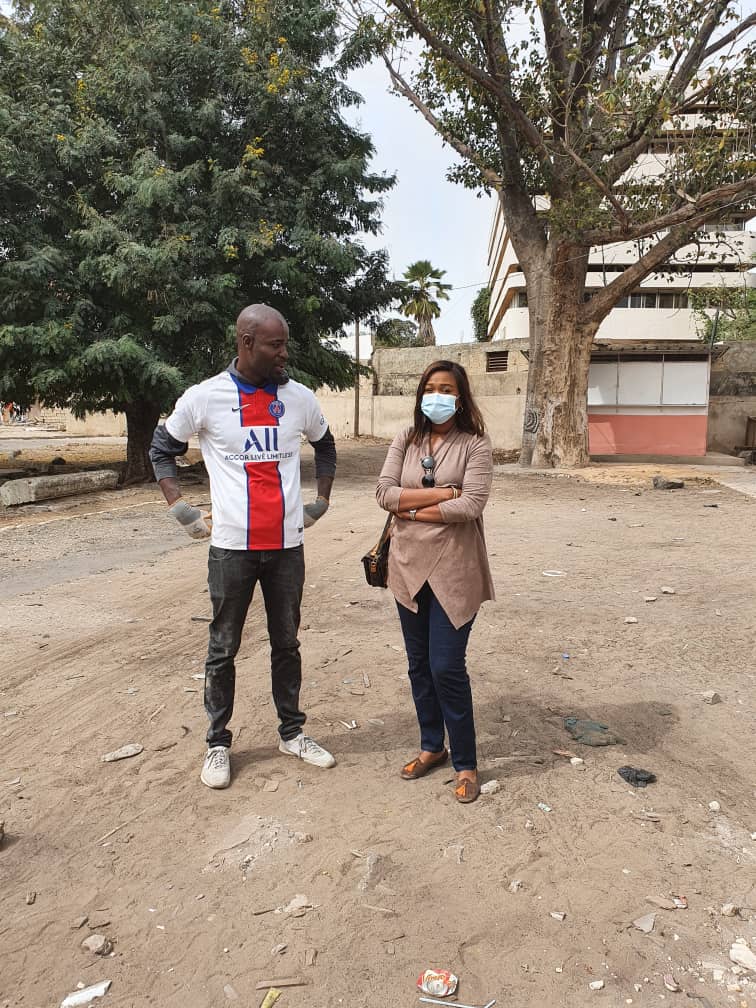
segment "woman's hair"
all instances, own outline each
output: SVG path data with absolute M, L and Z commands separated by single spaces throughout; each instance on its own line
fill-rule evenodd
M 429 365 L 422 374 L 417 389 L 413 420 L 414 422 L 410 437 L 415 444 L 420 444 L 424 435 L 430 430 L 430 422 L 421 411 L 421 404 L 427 382 L 433 374 L 443 371 L 450 372 L 455 378 L 459 392 L 460 403 L 456 418 L 457 427 L 466 433 L 483 435 L 485 429 L 482 415 L 473 397 L 466 371 L 460 364 L 446 360 L 439 360 Z

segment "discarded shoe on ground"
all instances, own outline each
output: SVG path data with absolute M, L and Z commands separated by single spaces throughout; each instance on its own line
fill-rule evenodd
M 657 779 L 655 774 L 647 770 L 630 766 L 623 766 L 616 771 L 624 780 L 632 786 L 638 788 L 645 788 L 648 784 L 656 782 Z

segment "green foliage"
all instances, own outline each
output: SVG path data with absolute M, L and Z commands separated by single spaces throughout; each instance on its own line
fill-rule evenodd
M 393 348 L 410 347 L 416 344 L 417 324 L 407 319 L 389 318 L 380 322 L 375 328 L 373 335 L 373 344 L 375 348 Z
M 341 111 L 361 99 L 347 87 L 332 58 L 337 44 L 338 14 L 336 0 L 239 0 L 41 0 L 17 5 L 15 15 L 0 27 L 0 397 L 71 405 L 76 411 L 132 408 L 138 402 L 165 410 L 186 386 L 225 366 L 233 352 L 233 324 L 240 307 L 260 300 L 276 306 L 290 321 L 292 373 L 309 385 L 349 386 L 354 379 L 352 361 L 331 342 L 355 317 L 368 318 L 395 296 L 384 252 L 367 252 L 359 234 L 378 232 L 381 195 L 394 180 L 368 172 L 372 141 L 346 124 Z
M 486 342 L 489 338 L 488 328 L 490 301 L 490 290 L 487 286 L 480 289 L 471 306 L 471 315 L 473 323 L 475 339 L 480 342 Z
M 691 302 L 695 312 L 698 328 L 705 339 L 725 342 L 738 341 L 756 341 L 756 289 L 749 287 L 721 287 L 691 291 Z
M 432 345 L 436 342 L 431 319 L 440 317 L 441 311 L 438 300 L 448 300 L 448 291 L 452 287 L 441 281 L 446 272 L 433 266 L 429 260 L 421 260 L 409 265 L 403 276 L 404 284 L 399 300 L 402 312 L 408 317 L 416 319 L 419 329 L 419 345 Z

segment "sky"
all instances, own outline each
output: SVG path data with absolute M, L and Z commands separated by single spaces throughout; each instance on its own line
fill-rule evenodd
M 431 127 L 412 108 L 407 100 L 390 92 L 387 71 L 383 65 L 374 62 L 351 75 L 348 83 L 366 99 L 359 108 L 347 110 L 347 119 L 372 137 L 376 152 L 371 166 L 374 171 L 397 174 L 396 186 L 384 196 L 383 231 L 377 239 L 368 239 L 371 245 L 388 249 L 392 270 L 400 277 L 410 263 L 419 259 L 429 259 L 433 265 L 446 271 L 444 281 L 456 288 L 449 292 L 449 301 L 441 301 L 442 315 L 434 324 L 438 344 L 473 340 L 470 307 L 481 286 L 487 285 L 488 270 L 486 262 L 488 237 L 493 215 L 493 200 L 446 180 L 446 173 L 457 154 L 442 143 Z

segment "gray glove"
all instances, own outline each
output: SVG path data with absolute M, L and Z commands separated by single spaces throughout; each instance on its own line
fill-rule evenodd
M 327 498 L 318 495 L 315 501 L 304 506 L 304 527 L 309 528 L 325 514 L 329 506 L 329 502 Z
M 175 503 L 168 508 L 168 513 L 177 520 L 191 538 L 196 539 L 204 539 L 210 536 L 212 527 L 211 514 L 187 503 L 183 498 L 179 498 Z

